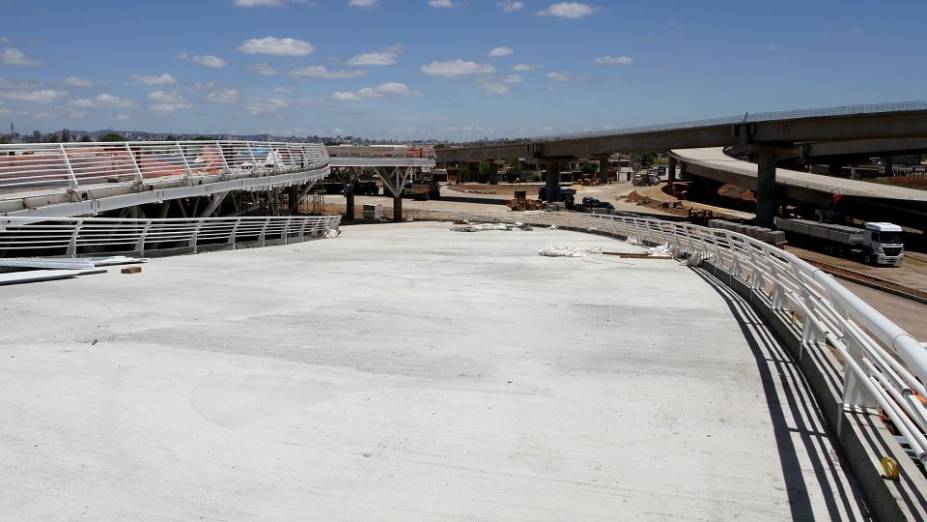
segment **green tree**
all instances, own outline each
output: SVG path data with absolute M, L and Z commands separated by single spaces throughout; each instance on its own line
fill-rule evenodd
M 469 182 L 472 175 L 471 169 L 468 164 L 461 164 L 458 169 L 458 183 L 465 183 Z
M 498 183 L 498 172 L 494 165 L 487 161 L 482 161 L 479 165 L 479 181 L 483 183 L 496 184 Z
M 644 152 L 636 155 L 635 159 L 638 164 L 640 168 L 648 168 L 653 165 L 654 165 L 657 159 L 657 154 L 654 152 Z
M 100 139 L 101 142 L 121 142 L 126 141 L 126 138 L 122 135 L 114 132 L 110 132 L 103 135 Z
M 594 174 L 598 172 L 599 166 L 597 162 L 590 161 L 586 160 L 582 165 L 581 170 L 584 174 Z
M 516 161 L 508 166 L 506 173 L 506 178 L 507 182 L 512 183 L 516 181 L 520 178 L 522 174 L 522 170 L 520 162 Z

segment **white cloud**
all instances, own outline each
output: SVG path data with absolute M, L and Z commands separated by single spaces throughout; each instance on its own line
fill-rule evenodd
M 0 98 L 3 98 L 18 101 L 40 103 L 51 103 L 66 95 L 63 92 L 50 89 L 33 89 L 35 90 L 13 91 L 0 91 Z
M 0 62 L 7 65 L 26 66 L 38 66 L 43 65 L 43 63 L 30 57 L 18 49 L 14 48 L 5 48 L 0 55 Z
M 492 81 L 481 84 L 480 86 L 487 94 L 496 95 L 502 95 L 507 94 L 510 90 L 508 86 L 503 83 L 496 81 Z
M 227 104 L 236 102 L 239 98 L 240 94 L 238 90 L 229 88 L 221 88 L 211 92 L 206 95 L 206 100 L 213 103 L 223 103 Z
M 309 66 L 303 68 L 292 70 L 289 74 L 296 77 L 309 77 L 325 79 L 344 79 L 357 77 L 366 75 L 363 71 L 355 70 L 356 71 L 342 70 L 329 70 L 324 66 Z
M 452 8 L 455 6 L 451 0 L 429 0 L 428 5 L 433 8 L 439 8 L 443 9 L 448 8 Z
M 487 64 L 480 64 L 475 62 L 458 59 L 451 61 L 434 61 L 421 67 L 421 71 L 425 74 L 430 76 L 455 77 L 477 74 L 490 74 L 495 72 L 495 68 L 491 65 Z
M 315 49 L 313 45 L 305 41 L 291 38 L 278 38 L 269 36 L 262 38 L 255 38 L 247 40 L 240 45 L 238 50 L 246 54 L 266 54 L 280 56 L 303 56 L 311 54 Z
M 502 82 L 511 84 L 516 83 L 520 83 L 524 80 L 522 76 L 518 75 L 509 75 L 502 78 Z
M 254 72 L 260 75 L 267 76 L 273 76 L 277 74 L 276 68 L 267 63 L 262 62 L 260 63 L 256 63 L 249 68 Z
M 68 86 L 80 88 L 91 87 L 93 86 L 93 82 L 91 80 L 80 77 L 71 76 L 64 79 L 62 83 Z
M 608 56 L 598 57 L 594 59 L 594 63 L 598 65 L 630 65 L 634 63 L 634 59 L 632 57 L 621 55 L 623 56 Z
M 420 93 L 413 92 L 406 84 L 397 82 L 388 82 L 375 87 L 367 87 L 354 91 L 337 91 L 333 93 L 332 98 L 337 101 L 358 101 L 363 99 L 376 98 L 381 98 L 387 96 L 406 96 Z
M 190 55 L 187 53 L 179 53 L 176 58 L 185 61 L 189 61 L 210 68 L 225 68 L 226 62 L 222 59 L 213 55 Z
M 373 7 L 378 5 L 378 0 L 350 0 L 348 5 L 354 7 Z
M 347 63 L 352 66 L 386 66 L 395 64 L 399 55 L 403 49 L 403 45 L 394 45 L 379 51 L 364 53 L 356 55 L 350 59 Z
M 491 57 L 503 57 L 513 55 L 514 51 L 511 47 L 504 46 L 494 48 L 487 54 Z
M 148 94 L 148 98 L 154 103 L 149 109 L 161 115 L 169 115 L 179 110 L 191 108 L 193 106 L 179 94 L 172 91 L 154 91 Z
M 175 84 L 176 82 L 175 78 L 171 75 L 167 73 L 163 73 L 159 75 L 132 75 L 130 79 L 149 85 L 168 85 Z
M 592 15 L 597 10 L 588 4 L 577 2 L 562 2 L 553 4 L 542 10 L 537 13 L 540 16 L 549 16 L 570 19 L 577 19 Z
M 71 102 L 71 106 L 82 108 L 126 108 L 134 105 L 132 101 L 112 95 L 108 93 L 103 93 L 93 98 L 84 98 L 76 99 Z
M 571 73 L 561 72 L 549 72 L 546 76 L 550 79 L 557 81 L 569 81 L 572 77 Z
M 268 100 L 260 100 L 249 103 L 246 107 L 247 112 L 252 116 L 256 116 L 275 113 L 288 107 L 288 101 L 278 98 L 273 98 Z
M 501 1 L 496 4 L 501 8 L 503 12 L 509 13 L 521 10 L 525 7 L 524 2 L 520 1 L 506 0 Z
M 536 65 L 520 63 L 513 66 L 512 70 L 518 72 L 530 72 L 541 68 L 541 65 Z

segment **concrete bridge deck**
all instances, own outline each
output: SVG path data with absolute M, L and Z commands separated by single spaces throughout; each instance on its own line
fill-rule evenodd
M 776 168 L 776 183 L 784 187 L 786 193 L 799 200 L 829 200 L 833 194 L 875 200 L 893 200 L 911 202 L 927 202 L 927 191 L 904 187 L 829 176 L 781 168 Z M 689 172 L 725 183 L 730 183 L 746 188 L 754 188 L 756 184 L 758 167 L 755 163 L 728 156 L 722 147 L 693 149 L 679 149 L 671 151 L 672 156 L 685 163 Z
M 339 240 L 153 260 L 140 275 L 105 274 L 66 281 L 0 287 L 0 467 L 0 518 L 102 519 L 537 520 L 850 520 L 862 518 L 858 496 L 800 374 L 756 316 L 694 271 L 673 260 L 637 260 L 598 255 L 582 258 L 544 258 L 536 250 L 551 244 L 637 252 L 638 247 L 601 237 L 556 230 L 465 233 L 450 232 L 446 223 L 348 226 Z

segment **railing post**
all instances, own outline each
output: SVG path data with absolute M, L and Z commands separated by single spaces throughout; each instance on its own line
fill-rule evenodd
M 267 217 L 265 220 L 259 236 L 259 240 L 262 246 L 266 246 L 266 232 L 270 222 L 271 218 Z
M 76 257 L 77 251 L 77 242 L 82 225 L 83 221 L 79 219 L 75 222 L 68 245 L 66 253 L 67 256 Z
M 288 216 L 284 224 L 283 230 L 282 233 L 282 239 L 284 244 L 288 244 L 289 232 L 289 227 L 291 222 L 291 218 L 292 217 Z
M 225 173 L 220 177 L 228 177 L 231 173 L 231 169 L 224 154 L 224 151 L 220 143 L 221 142 L 215 142 L 215 145 L 218 150 L 219 155 L 222 160 L 223 164 L 225 168 Z
M 138 185 L 142 184 L 144 180 L 143 175 L 131 149 L 128 143 L 125 143 L 126 150 L 128 154 L 134 168 L 135 174 L 135 181 Z
M 257 175 L 258 166 L 257 161 L 250 143 L 249 141 L 245 141 L 250 156 L 252 160 L 252 174 Z
M 135 249 L 140 257 L 144 256 L 147 234 L 152 224 L 152 220 L 147 220 L 143 228 L 139 238 L 136 244 L 136 248 Z
M 193 253 L 198 253 L 198 236 L 199 232 L 205 221 L 205 219 L 198 219 L 197 222 L 188 244 L 188 247 L 192 248 Z
M 186 171 L 185 179 L 192 182 L 192 171 L 186 158 L 185 154 L 181 145 L 179 141 L 175 142 L 178 149 L 184 164 Z
M 309 220 L 309 216 L 302 216 L 298 236 L 298 241 L 302 242 L 305 241 L 305 229 Z
M 230 247 L 234 250 L 237 245 L 237 231 L 241 222 L 241 218 L 236 218 L 232 228 L 228 239 L 228 243 Z
M 878 401 L 864 384 L 860 383 L 860 378 L 848 365 L 845 370 L 844 377 L 844 387 L 842 396 L 842 400 L 844 407 L 861 407 L 875 409 L 879 407 Z M 865 367 L 862 363 L 862 349 L 851 332 L 845 332 L 845 342 L 846 350 L 849 355 L 860 367 Z
M 59 144 L 59 149 L 61 153 L 68 172 L 68 183 L 69 187 L 72 191 L 77 189 L 78 185 L 77 179 L 67 154 L 64 144 Z

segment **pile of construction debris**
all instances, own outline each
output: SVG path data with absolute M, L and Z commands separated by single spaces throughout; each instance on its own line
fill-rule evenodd
M 105 273 L 108 266 L 144 263 L 149 259 L 120 256 L 108 256 L 106 257 L 70 258 L 62 257 L 0 258 L 0 285 L 34 282 L 69 278 L 92 274 Z
M 490 231 L 494 230 L 499 231 L 509 231 L 516 230 L 531 231 L 532 227 L 519 222 L 513 224 L 497 223 L 491 223 L 473 224 L 466 222 L 462 223 L 464 224 L 452 226 L 449 231 L 464 232 L 471 232 Z
M 539 255 L 547 257 L 584 257 L 590 254 L 597 254 L 602 253 L 602 248 L 582 248 L 567 246 L 550 245 L 537 251 Z

